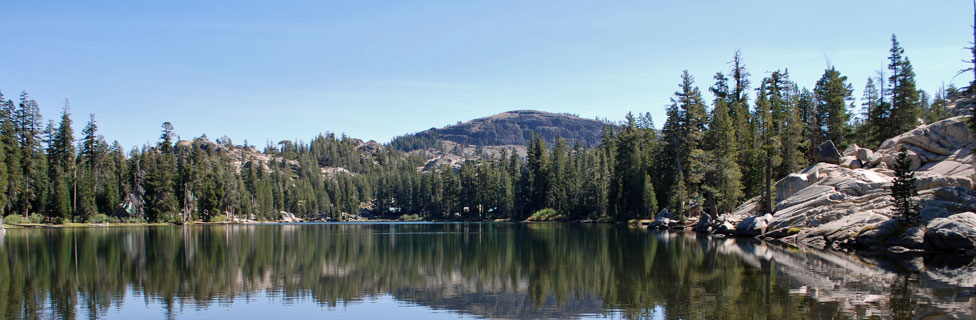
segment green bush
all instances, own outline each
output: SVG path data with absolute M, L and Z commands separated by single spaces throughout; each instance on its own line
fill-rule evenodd
M 789 235 L 793 235 L 797 234 L 803 230 L 803 229 L 798 227 L 794 227 L 789 229 L 788 228 L 787 234 Z
M 401 221 L 421 221 L 422 219 L 419 215 L 415 214 L 406 214 L 399 217 L 400 222 Z
M 554 209 L 550 208 L 546 208 L 533 213 L 530 217 L 525 220 L 528 221 L 559 221 L 567 219 L 565 216 L 559 213 Z
M 28 219 L 18 214 L 11 214 L 13 215 L 6 216 L 4 219 L 4 223 L 7 224 L 21 224 L 28 223 Z
M 220 214 L 210 217 L 209 222 L 215 223 L 219 223 L 226 222 L 227 220 L 227 216 L 222 214 Z
M 6 224 L 39 224 L 44 222 L 44 216 L 40 214 L 34 213 L 25 218 L 24 216 L 17 214 L 12 214 L 4 218 L 3 221 Z
M 31 223 L 39 224 L 44 222 L 45 218 L 42 214 L 37 213 L 29 214 L 28 221 Z
M 142 218 L 134 217 L 125 217 L 120 219 L 120 221 L 123 223 L 146 223 L 146 220 Z
M 99 214 L 94 215 L 89 221 L 89 223 L 99 224 L 106 223 L 116 223 L 120 221 L 117 218 L 111 217 L 107 215 L 99 213 Z
M 177 214 L 173 213 L 166 213 L 160 215 L 159 220 L 160 222 L 169 223 L 182 223 L 182 221 L 181 217 Z

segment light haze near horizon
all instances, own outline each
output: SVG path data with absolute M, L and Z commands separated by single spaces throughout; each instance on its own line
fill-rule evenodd
M 812 88 L 829 63 L 849 78 L 858 100 L 867 78 L 886 66 L 891 34 L 896 33 L 915 69 L 919 88 L 933 95 L 943 83 L 964 87 L 972 78 L 970 73 L 955 76 L 970 54 L 964 49 L 973 39 L 973 3 L 968 1 L 662 1 L 655 2 L 595 1 L 277 1 L 242 1 L 88 2 L 70 3 L 12 0 L 0 12 L 0 27 L 6 48 L 0 51 L 0 87 L 6 99 L 16 100 L 23 89 L 39 102 L 45 119 L 57 119 L 65 98 L 69 99 L 77 138 L 90 113 L 95 113 L 101 135 L 128 148 L 157 141 L 162 121 L 170 121 L 184 140 L 206 133 L 211 140 L 224 135 L 262 148 L 269 141 L 292 139 L 308 140 L 325 131 L 384 142 L 395 136 L 516 109 L 531 109 L 621 120 L 627 111 L 652 113 L 657 127 L 664 123 L 664 110 L 677 86 L 682 69 L 689 71 L 705 94 L 716 71 L 727 72 L 734 51 L 740 49 L 754 85 L 771 71 L 786 68 L 801 87 Z

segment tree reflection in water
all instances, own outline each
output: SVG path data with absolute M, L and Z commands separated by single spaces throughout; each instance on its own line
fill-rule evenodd
M 972 316 L 971 291 L 943 285 L 941 296 L 911 289 L 926 286 L 869 265 L 833 253 L 781 248 L 754 241 L 714 238 L 682 233 L 659 233 L 612 225 L 482 223 L 478 224 L 337 224 L 155 227 L 9 230 L 0 244 L 0 315 L 5 318 L 98 317 L 111 308 L 144 307 L 151 301 L 163 305 L 160 316 L 176 316 L 185 304 L 205 310 L 215 303 L 254 302 L 254 296 L 268 297 L 266 303 L 314 303 L 328 308 L 374 296 L 389 295 L 399 301 L 480 317 L 530 318 L 561 318 L 608 314 L 628 318 L 643 318 L 662 311 L 665 318 L 745 318 L 792 319 L 828 317 L 854 318 L 866 315 L 898 316 L 924 305 L 933 312 Z M 124 300 L 131 292 L 145 300 Z

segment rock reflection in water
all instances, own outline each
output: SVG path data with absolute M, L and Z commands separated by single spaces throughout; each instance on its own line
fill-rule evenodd
M 689 233 L 652 232 L 609 225 L 527 224 L 488 223 L 484 224 L 342 224 L 215 226 L 9 230 L 0 243 L 0 318 L 66 318 L 106 316 L 109 309 L 124 317 L 127 310 L 143 309 L 150 304 L 163 306 L 157 315 L 178 315 L 184 306 L 206 311 L 215 306 L 247 302 L 269 304 L 267 317 L 281 304 L 314 304 L 340 315 L 344 303 L 388 295 L 401 302 L 477 317 L 508 318 L 567 318 L 610 315 L 632 319 L 657 315 L 667 318 L 865 318 L 873 316 L 944 317 L 973 318 L 973 285 L 976 269 L 971 258 L 935 256 L 895 256 L 884 253 L 858 255 L 782 246 L 750 240 L 708 237 Z

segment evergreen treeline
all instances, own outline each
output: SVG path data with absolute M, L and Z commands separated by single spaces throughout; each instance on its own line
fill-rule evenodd
M 798 87 L 785 69 L 770 72 L 753 87 L 750 74 L 737 51 L 728 73 L 717 72 L 709 89 L 714 101 L 705 101 L 694 77 L 684 71 L 661 130 L 657 131 L 649 113 L 627 114 L 620 126 L 606 125 L 599 145 L 569 144 L 564 138 L 548 144 L 542 135 L 530 135 L 526 156 L 505 153 L 434 170 L 422 171 L 428 160 L 423 153 L 407 154 L 398 150 L 440 147 L 438 139 L 429 133 L 400 137 L 388 146 L 372 147 L 359 140 L 327 133 L 308 141 L 282 141 L 259 152 L 247 143 L 236 145 L 228 138 L 179 140 L 171 123 L 163 123 L 158 143 L 124 152 L 118 141 L 110 144 L 98 133 L 94 115 L 90 116 L 79 141 L 74 136 L 67 100 L 58 123 L 42 120 L 37 103 L 24 92 L 17 102 L 0 97 L 0 207 L 4 216 L 14 215 L 35 221 L 220 221 L 230 215 L 275 221 L 283 210 L 308 219 L 341 218 L 343 213 L 366 213 L 390 218 L 407 214 L 426 219 L 524 219 L 540 209 L 552 208 L 566 219 L 601 219 L 624 220 L 649 217 L 664 207 L 680 216 L 705 212 L 713 215 L 731 211 L 747 198 L 760 197 L 760 212 L 773 211 L 772 183 L 812 163 L 814 147 L 829 139 L 841 148 L 853 143 L 875 149 L 883 140 L 915 127 L 921 119 L 935 121 L 952 115 L 946 97 L 959 91 L 954 88 L 940 90 L 931 103 L 928 94 L 916 88 L 913 67 L 894 35 L 887 70 L 868 80 L 857 116 L 849 79 L 834 67 L 827 68 L 812 90 Z

